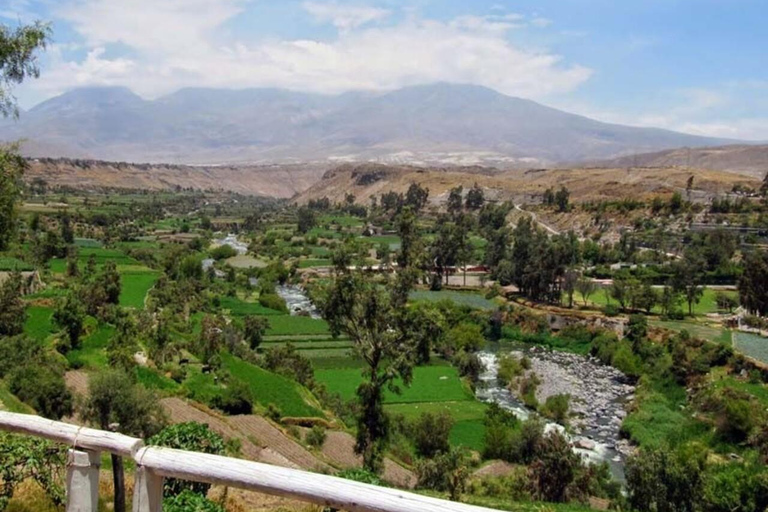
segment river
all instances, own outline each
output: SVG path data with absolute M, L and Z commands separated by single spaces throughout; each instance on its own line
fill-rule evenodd
M 302 287 L 295 285 L 280 285 L 276 287 L 277 294 L 285 301 L 291 315 L 304 315 L 316 319 L 322 318 L 319 311 L 306 294 Z
M 537 347 L 513 351 L 507 351 L 519 357 L 524 354 L 531 360 L 531 368 L 542 381 L 536 392 L 538 400 L 543 403 L 548 396 L 564 393 L 571 395 L 571 412 L 573 416 L 568 434 L 560 425 L 551 422 L 546 424 L 546 430 L 556 429 L 566 434 L 574 445 L 574 450 L 592 462 L 608 462 L 614 477 L 623 483 L 625 454 L 629 451 L 628 442 L 619 439 L 619 429 L 625 414 L 625 404 L 633 398 L 634 388 L 618 370 L 600 363 L 596 359 L 569 353 L 551 351 Z M 497 355 L 501 350 L 497 347 L 492 347 L 478 354 L 485 367 L 476 390 L 477 399 L 487 402 L 494 402 L 523 419 L 537 413 L 529 409 L 511 392 L 497 381 Z

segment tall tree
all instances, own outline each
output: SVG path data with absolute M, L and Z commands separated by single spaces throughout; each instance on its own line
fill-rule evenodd
M 410 276 L 407 266 L 401 265 L 394 280 L 406 279 L 404 283 L 379 282 L 371 275 L 359 270 L 350 270 L 348 263 L 353 257 L 350 247 L 344 246 L 333 254 L 334 268 L 333 280 L 319 292 L 319 305 L 334 334 L 346 334 L 353 342 L 355 351 L 364 362 L 363 381 L 356 390 L 360 411 L 357 424 L 356 452 L 362 455 L 365 468 L 377 472 L 381 467 L 382 458 L 389 432 L 389 421 L 383 406 L 384 392 L 386 388 L 399 394 L 398 379 L 408 385 L 412 376 L 412 369 L 416 348 L 407 317 L 406 302 Z M 411 255 L 401 255 L 401 262 L 408 263 Z
M 768 315 L 768 251 L 755 250 L 747 254 L 744 260 L 744 272 L 739 281 L 739 289 L 740 301 L 744 308 L 751 313 L 764 316 Z
M 462 211 L 463 207 L 463 186 L 458 186 L 453 188 L 449 192 L 449 196 L 447 200 L 447 210 L 451 215 L 455 215 Z
M 472 187 L 468 192 L 465 201 L 466 208 L 470 210 L 479 210 L 483 206 L 485 202 L 485 198 L 483 189 L 476 183 Z
M 704 271 L 705 263 L 702 257 L 696 251 L 686 251 L 682 260 L 676 262 L 673 266 L 672 286 L 674 290 L 682 294 L 688 306 L 689 315 L 693 317 L 693 305 L 699 303 L 703 294 Z
M 6 280 L 0 284 L 0 336 L 14 336 L 22 333 L 27 316 L 26 313 L 26 304 L 22 297 L 22 274 L 18 271 L 14 271 Z
M 14 85 L 22 83 L 28 77 L 37 78 L 39 75 L 39 68 L 37 62 L 37 52 L 45 48 L 50 36 L 50 30 L 48 26 L 40 22 L 28 25 L 20 26 L 14 29 L 5 25 L 0 24 L 0 113 L 3 117 L 18 116 L 18 108 L 11 90 Z
M 415 182 L 410 184 L 405 197 L 405 205 L 411 207 L 415 212 L 419 212 L 426 205 L 429 195 L 429 189 L 421 186 Z

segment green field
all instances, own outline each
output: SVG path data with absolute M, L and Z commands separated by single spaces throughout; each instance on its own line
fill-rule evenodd
M 706 287 L 698 304 L 694 304 L 693 309 L 694 315 L 700 316 L 712 313 L 723 312 L 717 308 L 716 299 L 717 291 Z M 599 289 L 589 297 L 587 303 L 596 306 L 603 307 L 609 303 L 619 305 L 616 300 L 607 296 L 607 289 Z M 578 292 L 574 292 L 574 306 L 584 306 L 583 297 Z M 687 314 L 688 310 L 688 304 L 681 300 L 679 304 L 682 311 Z M 734 291 L 724 291 L 725 294 L 738 299 L 738 293 Z M 653 313 L 659 314 L 662 312 L 658 306 L 652 309 Z M 567 295 L 563 294 L 563 303 L 567 304 Z
M 80 348 L 69 351 L 66 357 L 70 364 L 74 367 L 85 367 L 91 369 L 99 369 L 104 368 L 109 364 L 105 353 L 105 349 L 115 332 L 115 328 L 111 326 L 98 326 L 96 330 L 91 334 L 83 339 Z
M 764 363 L 768 364 L 768 338 L 763 337 L 756 334 L 747 333 L 735 331 L 733 334 L 733 344 L 735 349 L 747 356 Z
M 725 329 L 712 327 L 698 323 L 692 320 L 686 321 L 668 321 L 650 320 L 650 325 L 664 328 L 675 331 L 687 330 L 693 336 L 731 347 L 731 331 Z
M 274 310 L 263 306 L 257 302 L 247 302 L 235 297 L 225 296 L 220 298 L 220 302 L 222 309 L 227 309 L 232 316 L 241 316 L 258 315 L 267 316 L 284 315 L 283 312 Z M 270 317 L 270 323 L 272 320 Z
M 52 321 L 53 308 L 41 306 L 31 306 L 26 309 L 27 317 L 24 332 L 32 338 L 42 341 L 46 340 L 50 335 L 57 331 Z
M 448 300 L 460 305 L 468 306 L 473 308 L 485 310 L 493 310 L 498 307 L 496 303 L 491 300 L 487 299 L 480 293 L 448 290 L 435 291 L 417 290 L 411 292 L 409 297 L 413 301 L 419 301 L 436 302 L 444 300 Z
M 387 391 L 385 397 L 385 403 L 408 403 L 474 400 L 472 393 L 461 380 L 456 369 L 449 366 L 427 366 L 415 368 L 412 382 L 410 387 L 401 386 L 402 394 L 398 395 Z M 326 385 L 329 391 L 340 394 L 345 400 L 354 398 L 356 389 L 362 379 L 360 369 L 350 368 L 344 369 L 325 369 L 316 371 L 316 379 Z
M 328 334 L 330 331 L 327 323 L 323 320 L 303 316 L 281 315 L 277 315 L 268 317 L 270 326 L 267 332 L 268 335 L 290 335 L 313 334 Z
M 0 257 L 0 271 L 14 271 L 12 270 L 27 271 L 34 270 L 34 266 L 16 258 L 10 257 Z
M 158 272 L 137 272 L 132 271 L 128 272 L 121 272 L 121 291 L 119 299 L 120 306 L 130 307 L 141 309 L 144 307 L 145 299 L 148 292 L 153 287 L 159 276 Z
M 278 406 L 284 416 L 299 417 L 323 417 L 322 412 L 308 403 L 310 393 L 294 381 L 270 372 L 228 354 L 222 354 L 223 369 L 228 370 L 233 377 L 241 380 L 250 386 L 255 401 L 265 407 L 272 403 Z
M 476 400 L 436 402 L 395 404 L 386 405 L 387 412 L 394 415 L 402 415 L 407 419 L 411 420 L 426 412 L 433 413 L 448 412 L 455 422 L 450 434 L 450 443 L 455 446 L 465 446 L 473 450 L 482 451 L 484 443 L 485 426 L 483 422 L 487 405 Z

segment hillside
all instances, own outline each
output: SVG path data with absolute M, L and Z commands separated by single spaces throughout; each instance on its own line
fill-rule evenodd
M 694 174 L 693 198 L 705 199 L 730 192 L 735 184 L 760 187 L 757 179 L 720 171 L 700 170 L 691 171 L 675 167 L 657 168 L 609 169 L 590 168 L 521 170 L 500 171 L 489 168 L 422 168 L 410 166 L 388 166 L 376 164 L 347 164 L 327 172 L 321 181 L 296 198 L 299 204 L 325 197 L 340 203 L 348 192 L 354 194 L 360 203 L 368 203 L 370 197 L 391 191 L 405 193 L 412 182 L 430 188 L 430 202 L 437 203 L 445 200 L 450 189 L 456 186 L 472 187 L 475 182 L 484 189 L 487 198 L 495 200 L 512 200 L 519 203 L 536 202 L 547 188 L 564 185 L 570 190 L 572 199 L 577 201 L 611 199 L 626 197 L 641 198 L 656 194 L 684 190 L 689 177 Z
M 385 93 L 350 93 L 334 96 L 302 93 L 279 89 L 184 89 L 154 100 L 146 100 L 124 88 L 109 87 L 77 89 L 48 100 L 23 113 L 19 121 L 0 121 L 0 141 L 26 140 L 24 151 L 28 156 L 71 157 L 124 161 L 166 162 L 192 164 L 301 162 L 306 161 L 371 161 L 425 165 L 491 165 L 508 168 L 537 166 L 552 162 L 607 158 L 626 154 L 689 146 L 713 146 L 730 142 L 649 128 L 640 128 L 604 123 L 496 92 L 485 87 L 439 83 L 405 88 Z
M 644 167 L 686 167 L 731 172 L 759 178 L 763 178 L 768 170 L 768 145 L 730 145 L 726 146 L 698 148 L 683 148 L 626 156 L 608 160 L 601 160 L 583 163 L 581 165 L 609 168 Z
M 26 180 L 43 179 L 50 185 L 66 186 L 89 189 L 112 188 L 154 190 L 172 190 L 177 187 L 204 190 L 224 190 L 249 195 L 260 195 L 287 199 L 305 190 L 318 181 L 327 166 L 307 164 L 302 165 L 228 166 L 191 166 L 156 164 L 138 164 L 85 160 L 55 159 L 32 159 L 25 175 Z

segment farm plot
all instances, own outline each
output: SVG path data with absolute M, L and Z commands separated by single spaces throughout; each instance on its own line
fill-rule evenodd
M 283 312 L 267 308 L 256 302 L 247 302 L 235 297 L 224 296 L 220 298 L 220 302 L 222 309 L 229 310 L 229 313 L 233 316 L 239 316 L 260 315 L 265 316 L 284 315 Z
M 487 299 L 481 294 L 477 293 L 447 290 L 435 291 L 417 290 L 410 293 L 409 297 L 411 301 L 415 301 L 438 302 L 444 300 L 448 300 L 457 304 L 483 310 L 495 310 L 498 306 L 494 301 Z
M 270 325 L 266 335 L 299 335 L 322 334 L 328 334 L 330 331 L 328 324 L 324 320 L 301 316 L 281 315 L 275 315 L 268 318 Z
M 472 393 L 461 380 L 456 369 L 449 366 L 428 366 L 415 368 L 411 387 L 400 386 L 403 393 L 399 395 L 389 392 L 385 393 L 385 403 L 407 403 L 453 401 L 474 400 Z M 345 400 L 354 398 L 356 389 L 362 379 L 359 368 L 341 368 L 339 369 L 323 369 L 315 371 L 316 379 L 326 385 L 329 391 L 339 393 Z
M 733 344 L 735 349 L 747 356 L 764 363 L 768 364 L 768 339 L 758 335 L 750 333 L 738 332 L 733 332 Z
M 485 430 L 484 420 L 487 404 L 474 400 L 465 400 L 463 401 L 431 402 L 402 404 L 392 404 L 384 406 L 388 413 L 395 415 L 401 415 L 410 420 L 416 418 L 424 413 L 435 413 L 447 412 L 455 421 L 450 433 L 450 443 L 455 446 L 462 446 L 479 451 L 483 450 Z
M 144 307 L 145 299 L 148 292 L 153 287 L 159 276 L 158 272 L 150 271 L 128 271 L 126 272 L 120 272 L 121 280 L 121 291 L 119 299 L 120 306 L 130 307 L 141 309 Z
M 27 317 L 24 328 L 24 332 L 31 337 L 40 341 L 44 341 L 52 334 L 56 331 L 52 321 L 53 308 L 41 306 L 31 306 L 27 308 Z

